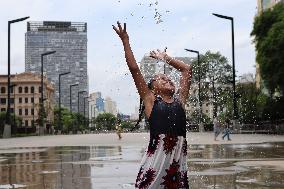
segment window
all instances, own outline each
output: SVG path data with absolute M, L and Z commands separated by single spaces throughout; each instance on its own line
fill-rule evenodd
M 19 101 L 19 103 L 22 103 L 22 98 L 20 96 Z
M 11 93 L 15 92 L 14 91 L 14 87 L 11 87 L 10 90 Z
M 5 108 L 1 108 L 1 112 L 5 112 L 7 110 Z
M 28 127 L 28 120 L 25 120 L 25 126 Z
M 24 91 L 25 89 L 25 93 L 28 93 L 29 89 L 28 91 L 28 87 L 25 87 Z
M 28 109 L 25 109 L 25 115 L 28 115 Z
M 39 93 L 41 93 L 41 87 L 39 87 Z
M 28 98 L 25 98 L 25 103 L 28 103 Z
M 31 115 L 34 115 L 34 109 L 32 107 L 31 111 Z
M 18 93 L 22 93 L 22 87 L 19 87 L 18 89 Z
M 14 104 L 14 98 L 10 98 L 10 103 L 13 104 Z
M 32 85 L 31 89 L 31 93 L 32 93 L 36 92 L 34 91 L 34 87 Z
M 14 113 L 14 108 L 10 108 L 10 112 L 13 113 Z
M 31 103 L 34 103 L 34 98 L 32 96 L 31 101 Z
M 5 87 L 1 87 L 1 93 L 6 93 L 6 88 Z
M 22 115 L 22 109 L 19 109 L 19 115 Z
M 6 104 L 6 98 L 1 98 L 0 100 L 1 104 Z

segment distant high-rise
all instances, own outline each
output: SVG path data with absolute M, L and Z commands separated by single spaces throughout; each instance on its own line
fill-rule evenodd
M 77 111 L 77 94 L 78 90 L 82 91 L 83 90 L 88 91 L 87 59 L 87 23 L 79 22 L 68 22 L 46 21 L 41 22 L 28 22 L 25 43 L 25 70 L 27 71 L 40 73 L 41 69 L 41 54 L 50 51 L 56 51 L 56 53 L 45 57 L 44 60 L 44 71 L 48 79 L 55 84 L 55 101 L 58 102 L 59 96 L 59 88 L 58 84 L 59 80 L 59 74 L 70 71 L 70 74 L 62 76 L 61 81 L 61 99 L 62 107 L 66 107 L 69 108 L 70 97 L 69 92 L 69 85 L 79 83 L 79 88 L 73 88 L 72 93 L 72 106 L 73 111 Z M 80 111 L 83 112 L 83 94 L 81 94 L 80 105 Z

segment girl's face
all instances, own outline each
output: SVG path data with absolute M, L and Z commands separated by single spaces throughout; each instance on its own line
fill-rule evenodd
M 159 74 L 155 76 L 154 75 L 153 83 L 152 81 L 152 86 L 156 93 L 168 94 L 173 95 L 175 91 L 175 86 L 173 82 L 164 74 Z

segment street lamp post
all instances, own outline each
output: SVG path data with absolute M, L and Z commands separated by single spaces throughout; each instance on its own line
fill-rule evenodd
M 199 131 L 201 132 L 205 131 L 204 130 L 202 122 L 202 108 L 201 93 L 200 94 L 201 88 L 201 78 L 200 63 L 200 56 L 199 51 L 188 49 L 184 49 L 189 52 L 196 53 L 197 55 L 198 71 L 198 93 L 199 109 Z
M 17 127 L 16 124 L 15 109 L 15 102 L 16 102 L 15 98 L 16 100 L 15 95 L 15 86 L 17 86 L 17 84 L 14 84 L 10 85 L 9 91 L 11 89 L 13 89 L 14 97 L 14 117 L 13 115 L 14 119 L 14 123 L 12 131 L 12 134 L 16 134 Z
M 43 121 L 43 117 L 42 117 L 44 112 L 44 108 L 43 103 L 44 102 L 43 93 L 44 89 L 43 84 L 43 57 L 51 54 L 53 54 L 57 51 L 50 51 L 46 52 L 42 54 L 41 55 L 41 95 L 40 110 L 41 110 L 40 113 L 40 123 L 42 128 L 44 125 Z
M 61 114 L 61 76 L 63 76 L 72 73 L 70 72 L 67 72 L 59 74 L 59 129 L 62 133 L 62 129 Z
M 232 80 L 233 88 L 233 112 L 234 120 L 238 119 L 238 115 L 237 104 L 236 98 L 235 81 L 235 57 L 234 40 L 234 21 L 233 17 L 226 16 L 218 14 L 213 13 L 214 16 L 224 19 L 230 20 L 231 21 L 231 25 L 232 41 L 232 59 L 233 75 L 233 82 Z
M 80 102 L 79 104 L 80 94 L 83 93 L 88 92 L 84 90 L 85 91 L 79 91 L 78 94 L 78 110 L 77 108 L 78 113 L 80 113 L 79 109 L 80 111 L 79 106 Z
M 78 123 L 76 124 L 79 124 L 79 115 L 80 111 L 79 107 L 80 103 L 79 104 L 80 94 L 83 93 L 88 92 L 84 90 L 85 91 L 78 91 L 78 104 L 77 111 L 78 115 L 77 113 L 77 119 Z M 73 132 L 74 134 L 75 132 L 75 128 L 72 129 L 74 129 Z
M 9 21 L 8 22 L 8 80 L 7 87 L 8 89 L 7 102 L 8 100 L 7 105 L 6 120 L 6 124 L 9 125 L 10 125 L 10 103 L 11 105 L 10 100 L 10 92 L 9 88 L 11 84 L 10 77 L 11 77 L 10 74 L 10 40 L 11 36 L 10 34 L 11 24 L 23 21 L 29 18 L 30 17 L 25 17 L 17 19 Z M 4 135 L 6 135 L 5 132 L 3 136 L 6 137 L 10 137 L 11 133 L 11 127 L 9 127 L 9 131 L 7 131 L 7 136 Z M 4 131 L 6 130 L 5 128 Z
M 34 128 L 35 124 L 35 89 L 33 86 L 33 125 L 32 125 Z
M 72 87 L 80 85 L 78 84 L 79 83 L 70 85 L 69 89 L 70 91 L 69 90 L 70 94 L 70 111 L 72 114 Z
M 84 124 L 86 128 L 86 121 L 85 122 L 86 118 L 85 112 L 86 114 L 85 108 L 86 110 L 85 105 L 85 100 L 89 98 L 88 96 L 83 98 L 84 100 L 84 122 L 85 124 Z

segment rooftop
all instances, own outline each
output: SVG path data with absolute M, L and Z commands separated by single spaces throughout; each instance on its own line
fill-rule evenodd
M 32 22 L 27 22 L 27 31 L 46 31 L 53 32 L 51 31 L 64 32 L 87 32 L 87 23 L 83 22 L 78 22 L 60 21 L 30 21 Z

